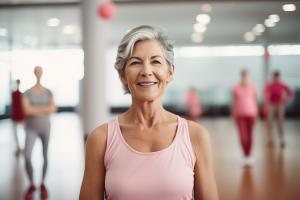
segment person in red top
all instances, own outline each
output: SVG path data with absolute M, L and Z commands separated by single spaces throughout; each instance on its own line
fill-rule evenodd
M 20 144 L 19 142 L 17 129 L 19 124 L 22 124 L 25 118 L 25 114 L 22 105 L 22 94 L 19 89 L 20 83 L 20 79 L 16 80 L 17 88 L 12 93 L 12 99 L 11 110 L 12 110 L 11 114 L 11 118 L 13 122 L 13 130 L 17 148 L 16 151 L 16 156 L 19 156 L 21 152 Z
M 280 74 L 277 70 L 273 75 L 273 81 L 267 85 L 264 91 L 264 97 L 266 102 L 268 113 L 268 124 L 269 122 L 268 131 L 268 144 L 271 145 L 273 144 L 272 135 L 272 125 L 275 118 L 275 122 L 276 121 L 279 131 L 280 142 L 280 146 L 283 148 L 285 147 L 284 132 L 284 128 L 283 126 L 285 110 L 286 105 L 291 99 L 293 95 L 293 93 L 291 89 L 285 84 L 280 80 Z

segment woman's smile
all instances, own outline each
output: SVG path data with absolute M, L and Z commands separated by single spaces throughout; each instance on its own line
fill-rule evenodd
M 150 88 L 157 85 L 158 83 L 159 82 L 151 81 L 140 81 L 142 82 L 138 82 L 137 84 L 139 87 L 146 88 Z

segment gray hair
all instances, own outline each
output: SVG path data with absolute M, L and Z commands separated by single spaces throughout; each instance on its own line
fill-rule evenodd
M 118 71 L 122 71 L 125 68 L 127 60 L 132 54 L 135 44 L 140 41 L 151 40 L 155 40 L 159 42 L 161 46 L 164 56 L 167 62 L 170 66 L 174 64 L 174 59 L 173 42 L 167 37 L 163 31 L 148 25 L 143 25 L 132 29 L 123 37 L 118 47 L 117 57 L 116 58 L 115 67 Z M 125 92 L 126 93 L 130 93 L 130 92 L 127 85 L 123 85 Z

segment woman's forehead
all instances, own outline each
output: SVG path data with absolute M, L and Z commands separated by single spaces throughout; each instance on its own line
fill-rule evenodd
M 134 46 L 131 57 L 138 57 L 140 55 L 145 55 L 145 54 L 153 56 L 163 56 L 163 53 L 162 48 L 160 44 L 157 40 L 144 40 L 146 41 L 141 41 L 136 43 Z

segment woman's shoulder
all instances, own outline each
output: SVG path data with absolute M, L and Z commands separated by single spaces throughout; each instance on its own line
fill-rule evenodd
M 96 142 L 101 142 L 102 140 L 106 140 L 107 135 L 108 123 L 105 123 L 101 125 L 94 129 L 92 132 L 88 134 L 88 138 L 86 139 L 91 140 L 92 140 Z
M 26 90 L 25 91 L 23 94 L 24 96 L 28 97 L 32 95 L 33 91 L 33 87 L 30 88 Z
M 96 128 L 90 133 L 88 135 L 86 143 L 89 147 L 97 149 L 101 148 L 106 147 L 107 133 L 108 125 L 109 124 L 105 123 Z
M 237 91 L 242 88 L 241 87 L 240 83 L 237 83 L 232 86 L 232 91 L 234 92 L 238 92 Z
M 190 139 L 194 147 L 195 146 L 202 146 L 207 143 L 209 143 L 210 139 L 209 133 L 207 129 L 203 126 L 198 123 L 197 123 L 193 121 L 187 120 L 188 124 Z

